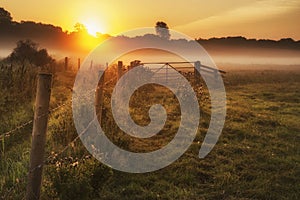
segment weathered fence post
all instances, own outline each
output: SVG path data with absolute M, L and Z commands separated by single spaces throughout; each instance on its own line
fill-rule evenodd
M 196 61 L 194 64 L 194 76 L 195 84 L 199 84 L 200 79 L 200 75 L 201 63 L 200 61 Z
M 77 68 L 79 71 L 80 67 L 81 62 L 79 57 L 78 59 L 78 66 Z
M 166 70 L 165 79 L 165 83 L 168 84 L 168 69 L 169 65 L 170 64 L 166 63 Z
M 136 60 L 133 61 L 132 62 L 131 60 L 130 65 L 128 69 L 129 70 L 133 69 L 135 67 L 139 66 L 141 62 L 142 61 Z
M 123 70 L 122 71 L 123 66 L 123 62 L 122 61 L 118 61 L 117 72 L 117 80 L 119 80 L 121 78 Z
M 214 78 L 217 79 L 219 78 L 219 73 L 217 69 L 215 69 L 214 72 Z
M 135 63 L 136 62 L 132 61 L 131 60 L 130 65 L 128 68 L 128 71 L 134 68 L 135 67 Z
M 65 66 L 65 71 L 69 70 L 68 69 L 68 65 L 69 59 L 68 57 L 65 57 L 65 64 L 64 62 Z
M 103 93 L 105 77 L 105 71 L 99 71 L 99 77 L 100 77 L 100 73 L 103 73 L 101 78 L 100 78 L 99 83 L 96 90 L 96 95 L 95 102 L 96 112 L 98 113 L 97 115 L 99 123 L 101 126 L 102 117 L 103 101 Z
M 90 65 L 90 70 L 94 69 L 93 68 L 93 60 L 91 60 Z
M 28 178 L 28 182 L 26 192 L 26 200 L 35 200 L 40 198 L 40 191 L 42 179 L 42 174 L 44 158 L 44 148 L 46 140 L 46 136 L 48 117 L 50 96 L 51 94 L 51 89 L 52 75 L 50 74 L 42 73 L 38 75 L 37 93 L 36 96 L 35 110 L 33 127 L 32 136 L 32 143 L 30 157 L 30 164 Z

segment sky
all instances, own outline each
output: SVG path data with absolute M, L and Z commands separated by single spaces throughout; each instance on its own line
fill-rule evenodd
M 300 28 L 298 20 L 300 19 L 300 0 L 197 0 L 113 0 L 42 0 L 0 0 L 0 7 L 3 7 L 12 14 L 13 20 L 17 21 L 26 20 L 51 24 L 60 26 L 65 30 L 72 31 L 75 23 L 79 22 L 85 24 L 91 34 L 98 32 L 116 35 L 131 29 L 143 27 L 154 27 L 157 21 L 165 21 L 171 29 L 184 33 L 193 38 L 204 38 L 234 36 L 243 36 L 248 38 L 271 39 L 277 39 L 290 37 L 296 40 L 300 40 Z

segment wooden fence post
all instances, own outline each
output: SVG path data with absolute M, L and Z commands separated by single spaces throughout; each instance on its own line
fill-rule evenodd
M 199 84 L 200 76 L 201 62 L 200 61 L 196 61 L 194 64 L 194 76 L 195 84 Z
M 95 105 L 98 119 L 100 126 L 101 126 L 102 117 L 103 101 L 103 93 L 105 77 L 105 71 L 99 71 L 99 77 L 101 72 L 103 73 L 101 78 L 100 78 L 98 86 L 97 84 L 96 94 Z
M 68 69 L 68 64 L 69 60 L 68 57 L 65 57 L 65 71 L 69 70 Z
M 141 62 L 142 61 L 136 60 L 133 61 L 132 62 L 131 60 L 130 65 L 128 69 L 129 70 L 133 69 L 135 67 L 139 66 Z
M 132 61 L 131 60 L 130 65 L 128 68 L 128 71 L 134 68 L 135 67 L 135 63 L 136 62 Z
M 35 110 L 33 127 L 32 136 L 32 143 L 30 157 L 30 164 L 28 178 L 28 182 L 26 190 L 26 200 L 36 200 L 40 198 L 40 191 L 42 179 L 42 174 L 44 158 L 44 150 L 46 139 L 47 124 L 48 120 L 49 105 L 51 92 L 51 88 L 52 76 L 51 74 L 42 73 L 38 75 L 37 93 L 36 96 Z
M 90 70 L 94 69 L 93 68 L 93 60 L 91 60 L 90 65 Z
M 80 67 L 81 62 L 79 57 L 78 59 L 78 68 L 77 68 L 79 71 Z
M 122 71 L 123 66 L 123 62 L 122 61 L 118 61 L 117 72 L 117 80 L 119 80 L 121 78 L 122 74 L 122 73 L 123 69 Z
M 214 78 L 217 79 L 219 78 L 219 74 L 217 73 L 219 73 L 217 69 L 215 70 L 214 71 Z
M 166 84 L 168 84 L 168 77 L 169 79 L 168 74 L 168 70 L 169 64 L 167 63 L 165 67 L 166 67 L 165 81 Z

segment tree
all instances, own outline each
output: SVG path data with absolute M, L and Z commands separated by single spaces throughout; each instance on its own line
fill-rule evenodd
M 0 24 L 7 24 L 11 23 L 12 19 L 11 14 L 3 8 L 1 6 L 0 8 Z
M 30 64 L 28 65 L 39 67 L 44 67 L 54 62 L 54 59 L 50 56 L 49 55 L 46 49 L 38 49 L 38 44 L 30 40 L 21 40 L 17 42 L 17 46 L 9 56 L 8 59 L 12 62 L 16 62 L 20 64 L 21 66 L 21 74 L 24 75 L 26 71 L 26 65 Z
M 34 60 L 34 62 L 33 62 L 35 66 L 40 67 L 44 67 L 48 65 L 53 63 L 54 61 L 54 59 L 50 56 L 49 55 L 46 49 L 42 49 L 37 52 L 36 53 Z
M 84 24 L 78 23 L 77 22 L 74 26 L 75 32 L 80 33 L 82 32 L 86 33 L 87 31 L 87 29 Z
M 156 30 L 156 34 L 162 38 L 165 39 L 169 40 L 170 38 L 169 28 L 167 24 L 166 23 L 162 21 L 158 21 L 156 24 L 155 28 Z
M 38 53 L 38 45 L 32 41 L 30 40 L 21 40 L 17 42 L 17 46 L 9 56 L 9 59 L 12 61 L 16 61 L 22 63 L 29 62 L 27 63 L 33 64 L 34 58 L 37 51 Z

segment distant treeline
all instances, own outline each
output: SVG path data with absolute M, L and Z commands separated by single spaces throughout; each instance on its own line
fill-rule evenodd
M 66 31 L 63 31 L 61 27 L 48 24 L 38 23 L 31 21 L 24 21 L 18 22 L 14 21 L 10 13 L 3 8 L 0 8 L 0 42 L 2 47 L 10 46 L 15 45 L 17 41 L 29 39 L 49 48 L 52 48 L 64 50 L 77 50 L 81 49 L 87 46 L 82 46 L 82 41 L 83 36 L 86 41 L 97 43 L 111 36 L 104 34 L 98 34 L 96 38 L 88 34 L 87 31 L 83 25 L 78 23 L 74 27 L 74 31 L 70 32 Z
M 15 46 L 17 41 L 29 39 L 45 47 L 62 51 L 73 51 L 90 50 L 92 46 L 86 46 L 87 43 L 92 44 L 97 44 L 111 36 L 107 34 L 98 34 L 96 38 L 88 34 L 87 31 L 83 25 L 78 23 L 74 26 L 75 30 L 71 32 L 63 31 L 61 27 L 48 24 L 38 23 L 31 21 L 24 21 L 18 22 L 14 21 L 10 13 L 3 8 L 0 8 L 0 43 L 2 48 Z M 247 39 L 244 37 L 239 36 L 237 37 L 228 37 L 204 39 L 200 38 L 194 39 L 206 48 L 231 48 L 264 48 L 281 49 L 300 50 L 300 41 L 295 41 L 291 38 L 287 38 L 277 41 L 265 39 Z M 154 41 L 162 42 L 156 39 L 159 35 L 147 34 L 139 38 L 145 40 L 150 39 Z M 172 43 L 184 46 L 188 45 L 188 41 L 183 39 L 171 40 Z
M 235 37 L 228 37 L 216 38 L 204 39 L 200 38 L 195 40 L 205 47 L 206 46 L 234 47 L 247 48 L 270 48 L 275 49 L 273 48 L 285 49 L 300 50 L 300 41 L 296 41 L 291 38 L 286 38 L 278 40 L 278 41 L 266 39 L 248 39 L 244 37 L 239 36 Z
M 66 40 L 68 36 L 66 32 L 63 32 L 62 28 L 48 24 L 37 23 L 29 21 L 24 21 L 18 22 L 12 21 L 9 23 L 1 23 L 0 35 L 2 39 L 6 38 L 7 39 L 14 39 L 14 38 L 18 39 L 29 38 L 42 39 L 47 38 L 51 41 L 47 41 L 50 43 L 54 41 L 58 42 Z

